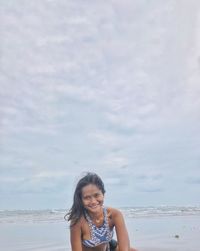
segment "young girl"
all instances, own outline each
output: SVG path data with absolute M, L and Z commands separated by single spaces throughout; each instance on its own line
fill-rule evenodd
M 93 173 L 87 173 L 84 177 L 80 179 L 77 185 L 74 193 L 74 197 L 73 204 L 70 210 L 67 215 L 70 222 L 70 231 L 71 243 L 72 251 L 137 251 L 130 247 L 129 239 L 128 234 L 123 217 L 122 213 L 118 210 L 110 207 L 106 207 L 103 205 L 105 192 L 104 185 L 101 179 L 97 174 Z M 113 231 L 115 227 L 117 241 L 113 240 Z

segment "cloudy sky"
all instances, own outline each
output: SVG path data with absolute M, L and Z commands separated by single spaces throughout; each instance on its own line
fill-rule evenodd
M 22 0 L 1 0 L 0 20 L 1 24 L 0 37 L 0 209 L 18 209 L 67 208 L 71 205 L 73 192 L 76 183 L 84 171 L 95 171 L 102 177 L 106 186 L 106 204 L 114 206 L 200 205 L 199 195 L 200 191 L 200 5 L 198 0 L 156 0 L 152 1 L 142 0 L 36 0 L 32 1 Z

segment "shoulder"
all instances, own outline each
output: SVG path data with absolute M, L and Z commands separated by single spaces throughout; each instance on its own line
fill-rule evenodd
M 83 224 L 85 220 L 83 216 L 81 218 L 76 221 L 75 220 L 71 220 L 70 223 L 70 229 L 81 229 Z
M 112 219 L 113 220 L 117 219 L 118 218 L 123 218 L 122 212 L 118 209 L 111 207 L 107 207 L 107 211 L 108 217 Z

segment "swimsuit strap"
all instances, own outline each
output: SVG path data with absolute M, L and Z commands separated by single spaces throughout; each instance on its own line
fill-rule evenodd
M 108 220 L 107 211 L 105 207 L 103 207 L 104 217 L 104 222 L 107 229 L 109 229 L 109 225 Z

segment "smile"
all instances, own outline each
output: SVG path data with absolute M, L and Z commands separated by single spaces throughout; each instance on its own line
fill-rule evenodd
M 101 204 L 98 204 L 94 206 L 87 206 L 93 209 L 99 206 Z

